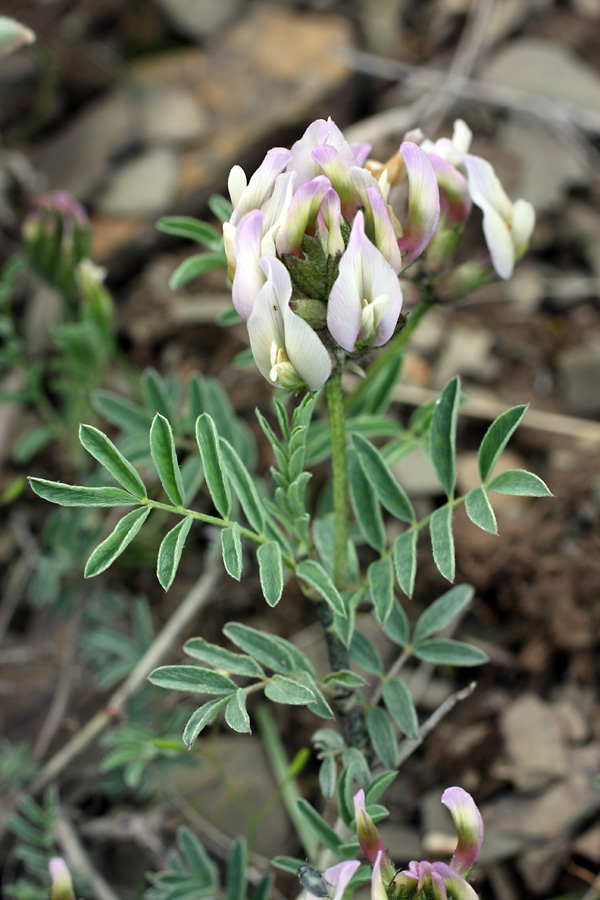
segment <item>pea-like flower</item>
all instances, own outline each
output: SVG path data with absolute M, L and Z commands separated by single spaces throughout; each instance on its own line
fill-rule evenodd
M 328 380 L 332 369 L 330 356 L 316 332 L 304 319 L 294 313 L 290 307 L 292 288 L 290 277 L 283 263 L 278 259 L 266 257 L 260 261 L 266 280 L 256 297 L 247 323 L 252 351 L 259 370 L 268 381 L 276 386 L 291 390 L 307 387 L 312 391 L 317 390 Z
M 442 803 L 449 809 L 458 833 L 458 845 L 450 863 L 423 861 L 411 861 L 407 869 L 396 873 L 388 857 L 380 834 L 366 810 L 364 793 L 361 789 L 354 797 L 354 801 L 357 835 L 363 853 L 373 867 L 371 890 L 371 900 L 451 900 L 478 900 L 478 895 L 466 879 L 478 859 L 484 832 L 482 818 L 471 795 L 458 786 L 447 789 L 442 796 Z
M 535 213 L 532 205 L 523 199 L 511 202 L 489 162 L 482 158 L 469 153 L 473 133 L 462 120 L 456 120 L 452 140 L 443 137 L 434 143 L 427 140 L 421 141 L 421 147 L 428 156 L 436 172 L 438 180 L 442 205 L 442 216 L 450 225 L 468 219 L 471 202 L 480 208 L 483 214 L 483 231 L 493 268 L 500 278 L 507 279 L 511 277 L 515 265 L 526 252 L 535 222 Z
M 394 332 L 402 307 L 402 294 L 398 279 L 393 270 L 379 251 L 365 236 L 363 212 L 359 211 L 355 217 L 348 245 L 339 265 L 339 274 L 331 290 L 327 306 L 327 326 L 332 336 L 340 346 L 350 353 L 372 345 L 378 347 L 388 342 Z

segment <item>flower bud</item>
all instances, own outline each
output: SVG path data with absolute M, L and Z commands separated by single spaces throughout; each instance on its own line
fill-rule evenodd
M 354 805 L 357 835 L 362 851 L 369 862 L 378 868 L 374 874 L 385 882 L 390 882 L 394 875 L 394 869 L 387 855 L 381 836 L 370 815 L 366 811 L 364 790 L 360 789 L 354 797 Z
M 48 867 L 52 883 L 50 893 L 50 900 L 74 900 L 74 894 L 71 876 L 70 872 L 64 860 L 60 857 L 54 857 L 49 860 Z
M 482 817 L 471 795 L 459 787 L 452 787 L 445 790 L 440 801 L 450 812 L 458 834 L 458 844 L 451 862 L 451 867 L 462 876 L 467 876 L 477 861 L 480 853 L 484 835 L 484 829 Z
M 33 208 L 23 222 L 22 231 L 25 252 L 31 266 L 41 277 L 60 290 L 71 295 L 76 288 L 75 269 L 81 260 L 90 256 L 91 231 L 88 217 L 82 205 L 66 191 L 57 191 L 53 193 L 40 195 L 34 201 Z

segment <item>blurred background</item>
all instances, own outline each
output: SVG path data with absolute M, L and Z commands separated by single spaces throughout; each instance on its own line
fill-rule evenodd
M 538 219 L 529 253 L 509 282 L 489 285 L 458 304 L 434 308 L 409 346 L 393 409 L 402 422 L 458 372 L 468 399 L 460 425 L 459 487 L 464 492 L 477 484 L 476 448 L 490 421 L 508 406 L 530 402 L 530 410 L 507 454 L 507 468 L 529 468 L 545 479 L 556 498 L 539 502 L 504 496 L 498 506 L 500 538 L 481 533 L 461 515 L 456 520 L 457 578 L 477 588 L 470 628 L 493 661 L 480 675 L 480 689 L 435 731 L 390 790 L 393 817 L 384 838 L 398 864 L 438 846 L 449 824 L 438 816 L 440 789 L 456 782 L 472 792 L 482 807 L 487 829 L 478 887 L 497 900 L 531 897 L 597 897 L 600 862 L 600 791 L 594 784 L 600 757 L 600 0 L 127 0 L 5 0 L 2 11 L 33 29 L 38 39 L 0 62 L 0 253 L 4 267 L 1 285 L 0 550 L 5 588 L 0 613 L 1 777 L 9 794 L 18 783 L 6 778 L 19 755 L 35 769 L 98 707 L 98 672 L 111 661 L 89 637 L 96 627 L 81 574 L 88 545 L 103 531 L 97 520 L 80 527 L 44 523 L 49 511 L 24 486 L 25 473 L 74 482 L 82 465 L 75 446 L 77 422 L 106 423 L 88 396 L 98 387 L 135 397 L 135 373 L 150 366 L 164 377 L 216 376 L 247 421 L 268 390 L 257 372 L 232 365 L 247 344 L 245 327 L 220 328 L 215 321 L 231 304 L 223 270 L 212 271 L 175 291 L 168 286 L 173 271 L 194 250 L 155 229 L 158 218 L 179 213 L 215 220 L 207 205 L 210 195 L 226 192 L 228 171 L 237 162 L 251 173 L 271 146 L 292 144 L 314 118 L 331 116 L 352 140 L 371 142 L 373 158 L 388 159 L 409 129 L 420 127 L 430 139 L 451 135 L 453 120 L 463 118 L 474 132 L 473 152 L 489 158 L 512 200 L 523 197 L 535 205 Z M 60 788 L 97 867 L 122 897 L 139 896 L 145 869 L 159 868 L 179 814 L 152 790 L 145 797 L 83 784 L 82 773 L 98 770 L 98 751 L 85 755 Z M 101 336 L 72 330 L 80 316 L 42 277 L 11 268 L 34 196 L 59 189 L 71 192 L 91 216 L 91 258 L 106 270 L 107 301 Z M 140 642 L 168 615 L 198 575 L 190 552 L 167 598 L 149 576 L 124 567 L 106 576 L 113 628 Z M 193 821 L 218 857 L 239 825 L 239 812 L 224 802 L 207 761 L 203 768 L 179 770 L 181 796 L 203 791 L 202 817 Z M 230 582 L 197 630 L 214 640 L 234 611 L 260 627 L 262 609 Z M 422 516 L 437 505 L 439 484 L 419 453 L 403 458 L 397 471 Z M 298 852 L 281 809 L 259 831 L 256 847 L 261 853 Z M 224 764 L 249 804 L 247 738 L 222 738 Z M 424 548 L 421 584 L 408 610 L 411 615 L 445 587 Z M 310 611 L 299 601 L 274 615 L 283 635 L 296 636 L 310 626 Z M 425 679 L 419 710 L 432 711 L 448 691 L 445 680 Z M 283 719 L 292 750 L 309 743 L 314 722 L 302 719 L 300 728 Z M 47 712 L 58 677 L 63 680 L 59 718 L 48 725 Z M 4 884 L 11 884 L 19 867 L 7 839 Z M 258 750 L 255 771 L 270 777 Z M 131 597 L 140 611 L 132 620 Z

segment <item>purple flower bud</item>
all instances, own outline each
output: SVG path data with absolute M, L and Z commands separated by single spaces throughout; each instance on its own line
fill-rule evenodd
M 458 834 L 458 844 L 451 862 L 451 867 L 461 875 L 466 876 L 477 862 L 484 837 L 484 829 L 482 817 L 471 795 L 459 787 L 452 787 L 445 790 L 440 801 L 450 812 Z
M 60 857 L 54 857 L 49 860 L 48 867 L 52 884 L 50 894 L 50 900 L 74 900 L 74 895 L 72 881 L 70 872 L 64 860 Z

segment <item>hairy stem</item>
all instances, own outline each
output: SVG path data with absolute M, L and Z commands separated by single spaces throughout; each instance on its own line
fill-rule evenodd
M 334 582 L 339 591 L 343 592 L 347 585 L 348 503 L 348 481 L 344 409 L 341 381 L 341 369 L 327 384 L 327 394 L 332 460 L 334 517 L 335 548 L 334 553 Z

